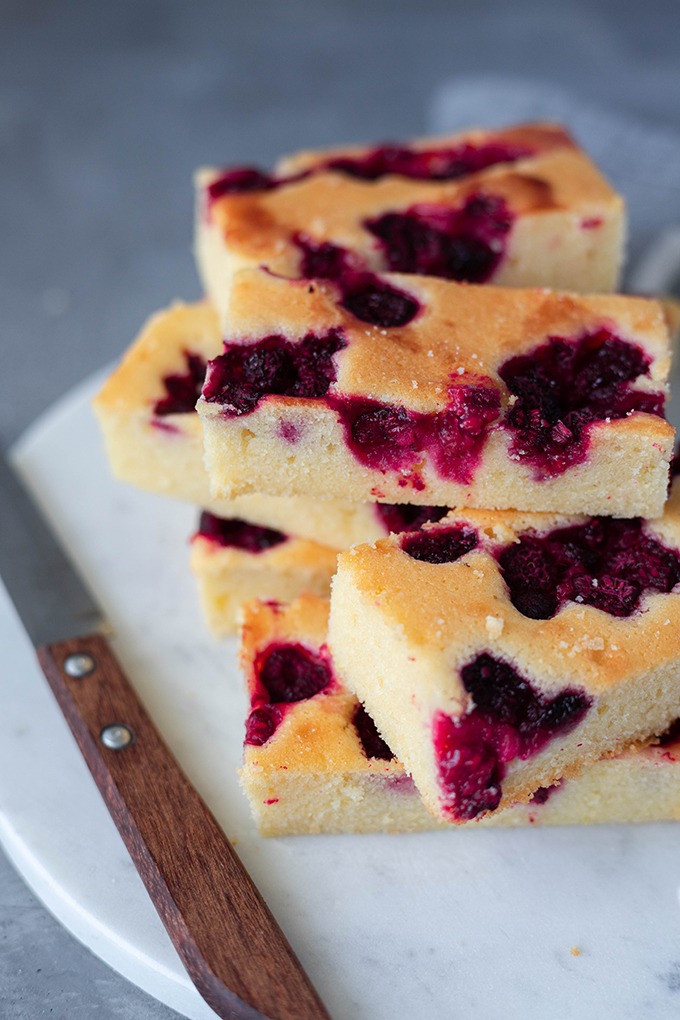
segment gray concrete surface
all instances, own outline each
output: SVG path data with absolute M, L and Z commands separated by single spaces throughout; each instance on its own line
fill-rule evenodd
M 214 0 L 68 0 L 61 2 L 2 0 L 0 9 L 0 243 L 2 247 L 0 352 L 0 444 L 9 445 L 40 412 L 71 387 L 120 353 L 147 314 L 176 296 L 191 298 L 199 293 L 190 250 L 192 206 L 190 177 L 200 162 L 272 161 L 280 152 L 344 140 L 397 138 L 426 130 L 430 97 L 445 78 L 490 72 L 544 79 L 654 123 L 680 129 L 679 11 L 676 0 L 649 0 L 644 5 L 605 0 L 557 5 L 537 0 L 473 3 L 452 0 L 285 0 L 243 3 Z M 167 1020 L 175 1014 L 124 982 L 79 945 L 37 904 L 0 855 L 0 1017 L 7 1020 L 92 1020 Z

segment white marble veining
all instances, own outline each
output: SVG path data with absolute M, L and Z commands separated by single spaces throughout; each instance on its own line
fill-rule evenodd
M 409 836 L 320 837 L 262 840 L 256 835 L 236 779 L 245 702 L 235 664 L 234 644 L 214 645 L 204 632 L 187 566 L 187 541 L 194 512 L 112 482 L 88 404 L 90 384 L 61 404 L 29 434 L 18 455 L 21 467 L 108 610 L 116 629 L 116 648 L 141 695 L 179 759 L 223 825 L 281 923 L 336 1020 L 386 1020 L 407 1015 L 429 1020 L 467 1016 L 540 1018 L 675 1017 L 680 1011 L 680 833 L 675 825 L 548 830 L 447 832 Z M 187 1016 L 199 1020 L 213 1016 L 191 987 L 72 741 L 5 597 L 0 600 L 0 646 L 6 650 L 0 698 L 0 839 L 28 881 L 63 923 L 117 970 Z

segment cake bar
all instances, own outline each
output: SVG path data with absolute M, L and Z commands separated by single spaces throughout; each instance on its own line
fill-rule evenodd
M 205 511 L 200 517 L 199 526 L 191 541 L 191 567 L 197 579 L 202 610 L 213 637 L 222 638 L 236 632 L 238 612 L 243 603 L 258 597 L 289 601 L 304 593 L 328 596 L 330 589 L 330 581 L 336 567 L 337 551 L 307 540 L 293 537 L 276 530 L 233 518 L 225 519 Z
M 329 642 L 338 671 L 375 720 L 378 730 L 411 774 L 430 812 L 458 823 L 530 798 L 536 790 L 576 774 L 599 758 L 662 732 L 680 715 L 680 660 L 677 634 L 680 627 L 680 485 L 675 484 L 663 518 L 651 521 L 478 511 L 456 512 L 419 532 L 357 547 L 341 554 L 332 588 Z
M 222 345 L 216 313 L 207 302 L 192 304 L 178 303 L 152 316 L 126 354 L 120 366 L 110 375 L 94 402 L 112 472 L 121 481 L 210 510 L 220 517 L 235 518 L 337 549 L 419 527 L 424 521 L 440 519 L 447 511 L 447 507 L 400 504 L 353 503 L 341 499 L 321 501 L 304 496 L 278 497 L 254 493 L 230 499 L 211 499 L 208 477 L 204 468 L 202 428 L 195 407 L 204 378 L 206 362 L 220 353 Z
M 331 661 L 326 644 L 327 602 L 308 596 L 288 606 L 258 601 L 244 607 L 241 656 L 251 699 L 240 779 L 259 830 L 264 837 L 320 833 L 407 832 L 450 827 L 450 823 L 436 818 L 426 809 L 414 783 L 376 731 L 374 724 L 355 697 L 348 692 Z M 680 819 L 680 730 L 676 724 L 661 740 L 625 749 L 620 755 L 595 761 L 582 774 L 539 791 L 529 803 L 512 805 L 480 820 L 463 823 L 465 827 L 481 826 L 560 825 Z M 316 661 L 321 679 L 306 689 L 295 689 L 296 669 Z M 286 656 L 287 688 L 272 682 L 271 676 L 280 676 Z M 292 690 L 295 700 L 283 701 L 282 694 Z M 316 691 L 327 675 L 329 683 Z
M 198 410 L 203 423 L 207 467 L 214 497 L 233 497 L 252 492 L 393 503 L 483 507 L 653 517 L 662 512 L 674 431 L 663 416 L 669 360 L 669 330 L 662 304 L 650 299 L 486 287 L 402 274 L 362 275 L 350 304 L 333 283 L 285 280 L 262 270 L 242 270 L 234 279 L 224 352 L 210 362 Z
M 445 138 L 422 140 L 407 144 L 349 148 L 302 154 L 282 160 L 272 175 L 252 167 L 200 171 L 197 176 L 196 254 L 202 281 L 224 324 L 228 320 L 229 294 L 234 273 L 243 267 L 264 265 L 280 275 L 332 279 L 343 286 L 355 271 L 392 271 L 433 275 L 455 280 L 509 286 L 541 286 L 586 292 L 615 290 L 622 256 L 625 229 L 623 201 L 561 127 L 538 123 L 495 131 L 474 130 Z

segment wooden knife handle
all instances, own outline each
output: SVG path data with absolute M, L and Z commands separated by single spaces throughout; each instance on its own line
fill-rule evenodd
M 104 636 L 94 635 L 49 645 L 38 649 L 38 659 L 146 888 L 196 988 L 218 1016 L 232 1020 L 331 1020 L 283 933 L 218 824 L 173 757 L 131 687 Z M 130 729 L 133 741 L 118 751 L 102 742 L 102 732 L 114 723 Z M 120 743 L 127 733 L 109 730 L 109 743 Z M 71 657 L 90 656 L 94 667 L 87 672 L 88 660 Z

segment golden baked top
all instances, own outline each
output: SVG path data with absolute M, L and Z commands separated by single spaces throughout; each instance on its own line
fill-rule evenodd
M 511 663 L 541 689 L 557 691 L 571 685 L 595 694 L 638 675 L 677 662 L 680 621 L 680 485 L 675 485 L 662 518 L 650 522 L 483 510 L 453 511 L 443 520 L 412 536 L 393 536 L 370 545 L 356 546 L 338 557 L 343 591 L 353 590 L 361 600 L 376 607 L 389 627 L 418 654 L 445 661 L 452 676 L 474 657 L 485 654 Z M 459 696 L 462 708 L 468 698 L 461 686 Z
M 506 401 L 509 395 L 497 371 L 509 358 L 529 353 L 553 336 L 573 340 L 605 330 L 643 349 L 650 361 L 647 381 L 639 380 L 643 389 L 665 384 L 670 362 L 668 326 L 662 305 L 653 299 L 615 295 L 586 296 L 539 289 L 490 288 L 420 276 L 398 274 L 360 275 L 355 294 L 343 294 L 332 282 L 287 280 L 257 268 L 236 273 L 232 287 L 227 343 L 251 343 L 273 334 L 297 343 L 309 334 L 324 335 L 338 329 L 346 342 L 335 356 L 337 376 L 330 389 L 407 405 L 424 412 L 445 406 L 450 389 L 484 376 L 502 391 Z M 414 303 L 407 323 L 392 326 L 364 321 L 355 314 L 363 311 L 358 286 L 363 285 L 373 318 L 380 319 L 382 301 L 387 319 L 393 314 L 392 295 L 403 295 Z

